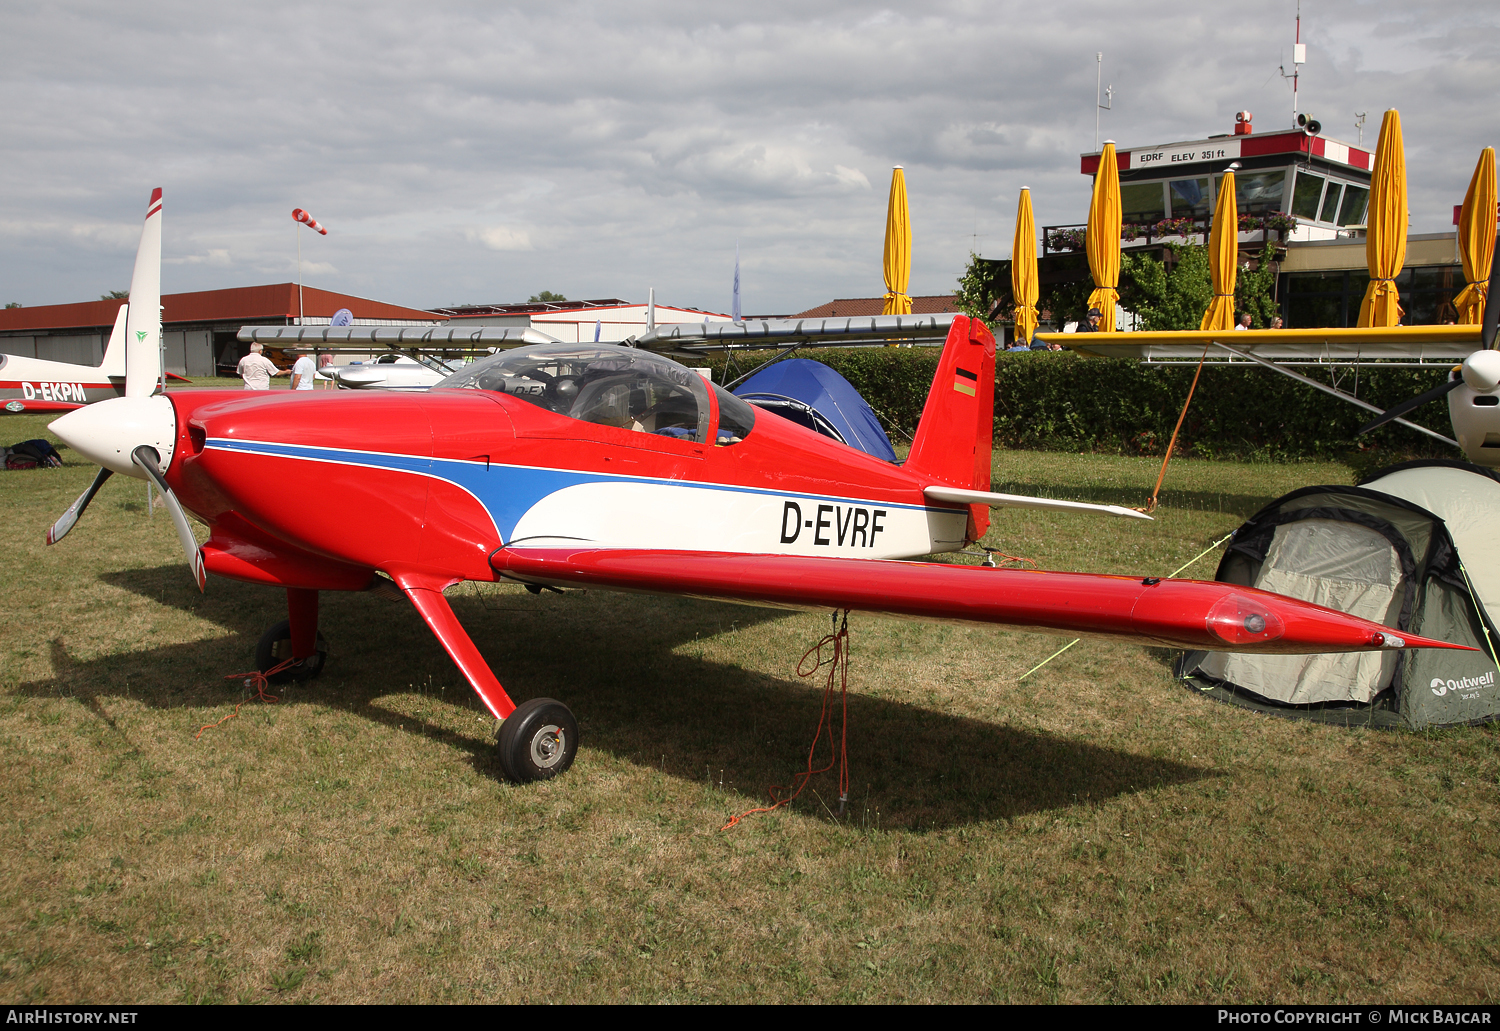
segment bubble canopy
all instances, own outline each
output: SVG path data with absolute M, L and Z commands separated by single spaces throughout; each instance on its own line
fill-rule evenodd
M 486 390 L 509 395 L 555 413 L 586 422 L 702 443 L 713 437 L 720 446 L 742 441 L 754 424 L 754 411 L 745 402 L 709 383 L 696 372 L 660 356 L 619 345 L 536 344 L 534 345 L 510 350 L 476 362 L 437 384 L 434 389 L 454 388 Z M 712 426 L 715 407 L 719 414 L 718 427 Z M 718 404 L 709 402 L 711 389 Z

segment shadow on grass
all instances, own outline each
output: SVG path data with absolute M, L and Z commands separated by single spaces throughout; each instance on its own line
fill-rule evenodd
M 678 598 L 588 592 L 536 597 L 512 593 L 482 598 L 459 589 L 449 599 L 491 665 L 516 700 L 546 695 L 564 700 L 579 718 L 583 744 L 690 781 L 721 780 L 749 806 L 802 769 L 821 706 L 821 683 L 773 677 L 678 651 L 684 644 L 782 619 L 783 612 Z M 1060 736 L 993 723 L 866 695 L 850 695 L 851 810 L 880 809 L 881 826 L 930 830 L 1100 801 L 1125 792 L 1212 777 L 1212 772 Z M 262 629 L 283 616 L 278 592 L 215 579 L 201 597 L 178 566 L 106 574 L 106 581 L 222 625 L 230 635 L 76 662 L 60 640 L 52 645 L 53 679 L 19 685 L 23 695 L 76 697 L 107 721 L 100 697 L 125 696 L 157 708 L 214 706 L 236 697 L 240 685 L 223 681 L 226 674 L 251 668 L 250 652 Z M 285 702 L 327 706 L 467 752 L 476 771 L 500 779 L 490 736 L 468 735 L 394 710 L 380 700 L 394 693 L 424 691 L 446 703 L 481 708 L 413 609 L 366 595 L 324 594 L 321 621 L 332 648 L 324 677 L 286 690 Z M 775 643 L 790 665 L 810 640 Z M 837 791 L 829 774 L 813 782 L 830 806 Z M 862 676 L 857 655 L 852 678 Z

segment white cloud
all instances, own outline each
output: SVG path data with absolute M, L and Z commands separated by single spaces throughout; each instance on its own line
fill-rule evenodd
M 844 186 L 855 188 L 870 189 L 870 183 L 864 173 L 857 169 L 835 164 L 833 174 L 835 179 Z
M 534 249 L 527 232 L 503 226 L 481 226 L 465 229 L 465 237 L 472 242 L 479 242 L 489 249 L 496 251 L 529 251 Z
M 162 257 L 163 265 L 200 265 L 227 266 L 232 264 L 228 248 L 211 248 L 204 254 L 196 254 L 178 257 Z M 306 263 L 303 267 L 310 267 Z

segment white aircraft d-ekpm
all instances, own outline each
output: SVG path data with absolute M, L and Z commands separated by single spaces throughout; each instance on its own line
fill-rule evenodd
M 66 412 L 96 401 L 123 396 L 125 376 L 125 338 L 129 304 L 121 304 L 101 364 L 97 367 L 0 353 L 0 409 L 7 413 L 45 413 Z
M 160 309 L 145 313 L 126 303 L 120 306 L 100 366 L 89 366 L 0 353 L 0 409 L 7 413 L 50 413 L 71 411 L 90 403 L 122 396 L 126 393 L 126 348 L 132 333 L 139 334 L 138 339 L 160 340 Z M 159 266 L 151 260 L 142 261 L 143 250 L 138 253 L 132 280 L 131 296 L 147 296 L 136 289 L 149 280 L 157 285 L 152 296 L 159 296 Z M 148 208 L 148 219 L 162 204 L 162 194 L 159 188 L 153 192 Z M 150 333 L 148 321 L 156 328 Z

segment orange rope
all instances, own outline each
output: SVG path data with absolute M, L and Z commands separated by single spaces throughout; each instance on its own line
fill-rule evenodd
M 749 815 L 773 811 L 789 804 L 797 798 L 813 776 L 831 770 L 836 760 L 839 764 L 840 811 L 846 806 L 848 795 L 847 731 L 848 613 L 845 609 L 841 626 L 835 632 L 825 636 L 803 655 L 797 666 L 799 677 L 809 678 L 825 665 L 829 667 L 818 726 L 808 753 L 807 770 L 794 778 L 794 788 L 784 798 L 781 794 L 789 789 L 776 785 L 771 786 L 767 791 L 772 802 L 770 806 L 753 808 L 731 818 L 720 830 L 727 831 Z M 841 725 L 838 746 L 834 746 L 832 724 L 835 678 L 840 678 Z M 827 766 L 813 770 L 814 757 L 819 741 L 826 735 L 830 750 L 830 758 Z M 823 649 L 831 645 L 833 649 L 832 659 L 824 660 Z M 804 669 L 806 659 L 816 656 L 815 666 Z
M 1175 443 L 1189 407 L 1206 358 L 1206 354 L 1211 342 L 1206 342 L 1187 396 L 1173 432 L 1152 494 L 1146 505 L 1133 509 L 1146 514 L 1152 514 L 1157 508 L 1158 498 L 1168 465 L 1175 449 Z
M 255 671 L 227 675 L 222 679 L 229 680 L 242 679 L 246 691 L 255 690 L 255 697 L 249 700 L 275 704 L 279 701 L 279 697 L 268 693 L 267 688 L 269 683 L 268 678 L 298 663 L 296 658 L 285 660 L 265 672 Z M 214 723 L 202 726 L 195 735 L 196 742 L 206 730 L 215 728 L 238 715 L 243 702 L 236 704 L 233 712 Z

